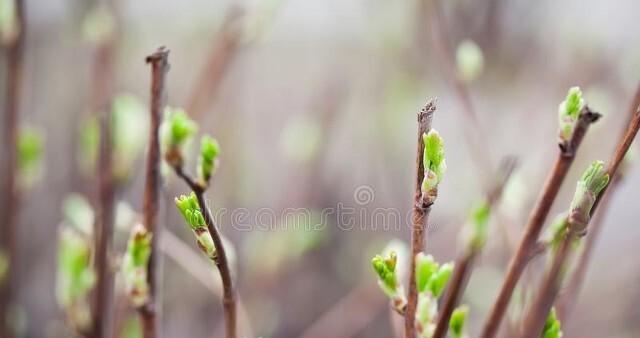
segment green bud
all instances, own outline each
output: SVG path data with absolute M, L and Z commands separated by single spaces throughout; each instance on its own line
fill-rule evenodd
M 552 308 L 548 316 L 543 329 L 542 333 L 540 337 L 543 338 L 560 338 L 564 335 L 561 330 L 561 324 L 558 318 L 557 319 L 555 308 Z
M 188 196 L 182 195 L 175 199 L 176 206 L 183 216 L 186 222 L 192 229 L 196 229 L 206 227 L 202 213 L 200 208 L 198 204 L 197 198 L 194 192 L 191 192 Z
M 4 251 L 0 249 L 0 285 L 2 285 L 9 269 L 9 261 L 8 257 Z
M 491 210 L 489 205 L 486 201 L 482 201 L 473 207 L 469 219 L 467 226 L 469 230 L 467 232 L 469 237 L 468 241 L 469 249 L 477 253 L 483 248 L 486 243 L 488 232 L 488 227 Z
M 286 122 L 280 134 L 279 145 L 282 151 L 287 158 L 298 163 L 306 163 L 315 157 L 322 146 L 322 129 L 320 123 L 311 119 L 299 117 Z
M 389 297 L 393 297 L 397 294 L 398 284 L 398 280 L 396 272 L 397 258 L 395 252 L 391 252 L 388 258 L 386 259 L 379 255 L 376 255 L 372 260 L 372 265 L 375 271 L 378 275 L 379 280 L 379 284 L 382 289 Z
M 418 292 L 421 293 L 428 289 L 427 288 L 433 276 L 438 272 L 439 266 L 438 264 L 431 255 L 426 255 L 421 252 L 416 255 L 416 283 Z
M 609 181 L 609 176 L 605 169 L 603 161 L 595 161 L 586 170 L 577 184 L 576 190 L 570 208 L 570 224 L 577 226 L 580 230 L 584 230 L 589 221 L 591 209 L 600 193 L 607 185 Z
M 115 31 L 115 26 L 116 24 L 113 16 L 105 6 L 96 6 L 95 8 L 91 9 L 85 18 L 82 24 L 82 30 L 83 36 L 87 41 L 95 44 L 102 43 L 112 38 Z
M 422 184 L 422 189 L 423 199 L 428 202 L 433 202 L 437 195 L 437 186 L 441 181 L 446 170 L 446 164 L 444 156 L 444 147 L 443 140 L 437 131 L 432 129 L 427 133 L 423 134 L 424 150 L 423 156 L 424 176 Z
M 76 230 L 80 231 L 83 235 L 91 236 L 93 232 L 94 220 L 94 212 L 92 207 L 84 196 L 75 193 L 67 196 L 63 202 L 63 206 L 62 209 L 66 222 Z
M 211 235 L 205 222 L 204 216 L 199 206 L 196 195 L 193 191 L 189 196 L 182 195 L 175 199 L 176 206 L 191 229 L 196 237 L 197 244 L 204 253 L 211 259 L 216 259 L 217 255 L 216 249 Z
M 452 274 L 454 266 L 453 263 L 447 263 L 442 265 L 439 269 L 431 278 L 428 284 L 427 288 L 436 299 L 440 297 Z
M 453 338 L 461 338 L 466 337 L 465 331 L 466 321 L 469 309 L 467 305 L 462 305 L 455 309 L 452 314 L 449 323 L 449 327 L 452 337 Z
M 133 228 L 130 235 L 125 256 L 124 256 L 122 268 L 127 291 L 133 305 L 137 307 L 143 306 L 149 302 L 150 292 L 147 269 L 151 253 L 152 234 L 141 224 L 137 223 Z
M 32 128 L 22 128 L 19 133 L 17 142 L 18 158 L 18 166 L 22 182 L 25 186 L 29 186 L 35 182 L 40 174 L 43 150 L 43 139 L 41 133 Z
M 559 119 L 559 139 L 561 142 L 565 142 L 569 141 L 572 135 L 576 122 L 577 121 L 581 110 L 585 104 L 580 87 L 573 87 L 569 89 L 566 99 L 560 104 L 558 109 Z
M 201 140 L 201 148 L 198 167 L 198 173 L 200 180 L 204 182 L 208 182 L 210 178 L 215 171 L 217 167 L 217 158 L 220 152 L 220 147 L 217 141 L 206 134 Z
M 182 146 L 186 140 L 192 136 L 197 130 L 197 124 L 192 120 L 188 116 L 186 112 L 183 109 L 177 108 L 170 111 L 168 118 L 169 128 L 169 137 L 170 145 L 178 147 Z
M 16 6 L 16 0 L 0 0 L 0 40 L 3 44 L 7 44 L 13 41 L 16 37 L 19 29 L 18 22 Z
M 458 74 L 464 82 L 470 82 L 474 80 L 482 73 L 484 66 L 484 59 L 482 51 L 477 44 L 470 40 L 464 40 L 458 47 L 456 53 L 456 58 Z
M 63 307 L 68 307 L 78 302 L 82 302 L 92 288 L 96 280 L 94 271 L 91 267 L 91 243 L 88 237 L 83 236 L 71 228 L 62 228 L 60 235 L 60 239 L 58 253 L 58 268 L 56 288 L 56 294 L 59 304 Z
M 112 129 L 113 137 L 114 174 L 118 179 L 123 180 L 127 179 L 130 175 L 135 162 L 142 152 L 147 144 L 149 124 L 147 120 L 147 109 L 143 103 L 135 96 L 127 94 L 120 94 L 112 101 L 112 119 L 113 125 Z

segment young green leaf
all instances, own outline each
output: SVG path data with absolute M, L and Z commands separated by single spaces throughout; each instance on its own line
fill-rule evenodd
M 4 281 L 4 279 L 9 269 L 9 261 L 8 257 L 5 252 L 6 251 L 0 250 L 0 286 Z
M 215 260 L 217 256 L 216 249 L 211 235 L 205 223 L 204 216 L 199 206 L 195 193 L 191 191 L 191 194 L 187 196 L 183 195 L 175 199 L 175 203 L 186 222 L 192 230 L 196 238 L 197 243 L 200 248 L 210 259 Z
M 112 119 L 113 149 L 113 158 L 114 174 L 118 180 L 126 180 L 130 175 L 135 162 L 143 151 L 147 143 L 148 134 L 147 109 L 143 103 L 135 96 L 128 94 L 120 94 L 113 100 L 111 108 Z
M 470 40 L 464 40 L 458 47 L 456 51 L 456 59 L 458 74 L 463 81 L 470 82 L 474 80 L 482 73 L 484 66 L 484 57 L 481 49 L 477 44 Z
M 434 259 L 431 255 L 426 255 L 422 252 L 417 254 L 416 259 L 416 283 L 418 292 L 421 293 L 425 291 L 430 283 L 433 277 L 438 271 L 439 265 Z
M 56 294 L 59 304 L 63 307 L 69 306 L 85 297 L 94 285 L 95 281 L 95 274 L 91 266 L 91 244 L 88 238 L 81 235 L 71 228 L 63 228 L 60 233 L 60 237 L 58 257 L 58 270 L 56 288 Z
M 559 320 L 556 315 L 556 311 L 555 308 L 552 308 L 548 316 L 544 326 L 543 331 L 540 338 L 560 338 L 564 335 L 561 330 L 561 324 Z
M 440 297 L 452 274 L 454 265 L 451 263 L 444 263 L 438 270 L 431 278 L 428 284 L 428 288 L 432 294 L 436 299 Z
M 17 144 L 18 156 L 18 167 L 22 182 L 26 186 L 32 185 L 37 179 L 41 171 L 41 167 L 43 151 L 43 138 L 40 132 L 32 128 L 22 128 L 19 133 Z
M 186 140 L 194 134 L 197 130 L 197 124 L 192 120 L 188 116 L 186 112 L 183 109 L 178 108 L 170 110 L 169 117 L 170 145 L 175 146 L 182 146 Z
M 215 171 L 217 167 L 217 158 L 220 152 L 220 147 L 217 141 L 206 134 L 201 140 L 201 147 L 198 166 L 198 175 L 200 180 L 204 182 L 208 182 L 210 178 Z
M 580 87 L 571 87 L 569 90 L 565 100 L 560 104 L 558 109 L 559 119 L 559 138 L 560 142 L 566 142 L 570 140 L 577 120 L 581 111 L 585 104 Z
M 591 209 L 600 193 L 607 185 L 609 181 L 609 176 L 605 169 L 603 161 L 595 161 L 587 168 L 578 182 L 574 196 L 571 203 L 569 218 L 571 224 L 580 228 L 584 228 L 589 221 Z
M 396 256 L 395 252 L 391 252 L 388 258 L 384 258 L 380 255 L 376 255 L 372 260 L 372 265 L 375 272 L 377 273 L 381 287 L 386 294 L 391 297 L 395 295 L 397 291 L 398 283 L 398 279 L 396 273 L 397 256 Z
M 130 300 L 134 306 L 138 307 L 143 306 L 149 302 L 150 296 L 150 288 L 148 282 L 147 268 L 151 252 L 152 235 L 143 225 L 138 223 L 133 228 L 130 235 L 125 256 L 124 256 L 122 268 L 127 291 L 129 295 Z
M 0 40 L 3 44 L 7 44 L 15 39 L 17 35 L 19 27 L 18 26 L 18 22 L 16 6 L 16 0 L 0 0 Z
M 76 230 L 87 236 L 91 236 L 93 234 L 94 218 L 94 211 L 87 199 L 83 196 L 78 194 L 73 193 L 64 198 L 62 209 L 65 221 Z
M 465 231 L 465 234 L 467 238 L 467 244 L 469 249 L 475 252 L 480 252 L 486 243 L 488 232 L 488 227 L 491 209 L 488 203 L 485 200 L 473 206 Z
M 427 133 L 423 134 L 424 149 L 423 156 L 424 176 L 422 184 L 422 192 L 424 200 L 429 203 L 433 203 L 437 195 L 437 186 L 441 181 L 446 170 L 446 162 L 444 156 L 444 145 L 443 140 L 437 131 L 432 129 Z
M 452 314 L 449 323 L 449 328 L 452 338 L 461 338 L 466 337 L 465 331 L 466 321 L 469 309 L 467 305 L 462 305 L 455 309 Z

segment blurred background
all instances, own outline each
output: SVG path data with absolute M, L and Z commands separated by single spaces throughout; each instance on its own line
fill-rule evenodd
M 557 108 L 570 86 L 580 86 L 589 105 L 604 116 L 589 132 L 549 217 L 567 208 L 579 173 L 594 159 L 608 160 L 627 118 L 630 104 L 640 78 L 640 3 L 633 0 L 603 1 L 409 0 L 306 1 L 302 0 L 209 1 L 136 0 L 104 4 L 94 0 L 26 1 L 24 89 L 20 98 L 20 124 L 39 129 L 45 142 L 41 179 L 24 190 L 19 215 L 19 291 L 15 296 L 20 306 L 19 320 L 24 337 L 67 337 L 55 295 L 58 226 L 63 222 L 63 200 L 71 193 L 81 193 L 95 208 L 97 183 L 85 160 L 87 120 L 96 110 L 96 96 L 124 94 L 141 106 L 142 116 L 126 118 L 129 135 L 147 135 L 150 70 L 143 59 L 161 45 L 170 49 L 167 105 L 184 108 L 199 124 L 199 132 L 212 134 L 221 143 L 221 165 L 207 194 L 223 233 L 234 247 L 234 270 L 243 307 L 240 322 L 247 337 L 390 337 L 393 333 L 392 314 L 370 266 L 370 259 L 392 241 L 408 243 L 415 167 L 416 114 L 430 98 L 438 97 L 433 125 L 445 140 L 448 169 L 432 212 L 426 250 L 441 262 L 453 260 L 460 251 L 459 236 L 471 206 L 483 197 L 504 156 L 516 156 L 519 165 L 505 189 L 505 196 L 492 218 L 488 244 L 474 271 L 462 301 L 470 305 L 470 334 L 475 337 L 500 286 L 506 265 L 556 153 Z M 634 256 L 640 233 L 636 204 L 640 167 L 632 164 L 608 207 L 583 289 L 570 320 L 563 324 L 566 337 L 640 337 L 640 266 Z M 167 174 L 159 219 L 163 228 L 162 329 L 165 337 L 222 337 L 222 314 L 217 273 L 198 250 L 191 234 L 173 205 L 173 197 L 188 190 L 182 182 Z M 124 177 L 117 191 L 119 221 L 114 240 L 116 256 L 124 251 L 132 214 L 142 209 L 144 152 L 123 165 Z M 136 337 L 136 314 L 127 307 L 117 286 L 114 317 L 115 337 Z M 546 256 L 532 262 L 521 291 L 513 300 L 514 319 L 545 268 Z M 7 68 L 2 66 L 0 88 L 5 93 Z

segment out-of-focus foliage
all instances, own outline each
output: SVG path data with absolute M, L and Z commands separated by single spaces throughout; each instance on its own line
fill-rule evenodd
M 74 193 L 67 196 L 63 203 L 62 210 L 67 224 L 73 227 L 74 229 L 87 236 L 91 236 L 93 233 L 94 217 L 95 217 L 93 209 L 85 197 L 79 194 Z
M 129 299 L 135 307 L 141 307 L 148 303 L 150 298 L 150 287 L 148 283 L 148 278 L 147 269 L 151 252 L 152 233 L 148 232 L 142 224 L 137 224 L 132 230 L 130 235 L 122 265 L 122 270 Z
M 317 153 L 322 141 L 322 132 L 317 122 L 307 118 L 294 118 L 286 123 L 280 135 L 280 147 L 287 158 L 299 163 L 304 163 L 312 159 Z
M 58 267 L 56 287 L 56 297 L 61 308 L 64 309 L 69 321 L 72 325 L 81 329 L 87 328 L 90 324 L 91 320 L 90 316 L 88 294 L 95 284 L 96 278 L 95 273 L 91 266 L 91 242 L 88 237 L 81 234 L 73 228 L 63 224 L 60 233 L 58 255 Z
M 149 127 L 147 108 L 135 96 L 127 94 L 120 94 L 112 101 L 112 120 L 113 126 L 112 130 L 113 138 L 112 142 L 113 146 L 114 166 L 114 174 L 117 179 L 124 180 L 130 176 L 135 162 L 146 147 L 148 136 L 148 125 Z
M 459 44 L 456 53 L 456 58 L 458 74 L 461 79 L 466 82 L 470 82 L 474 80 L 482 73 L 484 66 L 484 57 L 482 51 L 478 45 L 471 40 L 465 40 Z
M 82 26 L 83 37 L 90 43 L 97 44 L 104 42 L 112 38 L 116 28 L 116 24 L 112 14 L 106 6 L 102 5 L 97 5 L 91 9 L 84 19 Z
M 20 130 L 18 137 L 18 165 L 21 184 L 25 187 L 31 187 L 38 179 L 42 173 L 43 142 L 43 137 L 41 132 L 33 128 L 25 127 Z
M 16 36 L 18 32 L 18 25 L 16 11 L 16 7 L 15 0 L 0 0 L 0 40 L 3 44 L 7 44 L 11 42 Z

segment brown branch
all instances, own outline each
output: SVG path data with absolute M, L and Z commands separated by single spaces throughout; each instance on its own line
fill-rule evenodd
M 562 272 L 571 253 L 571 243 L 581 235 L 580 231 L 588 226 L 589 220 L 582 226 L 575 226 L 572 222 L 568 222 L 568 233 L 563 240 L 560 247 L 554 255 L 553 264 L 551 268 L 546 275 L 544 280 L 529 312 L 523 323 L 523 329 L 521 335 L 524 338 L 533 338 L 539 336 L 549 312 L 559 291 L 563 275 Z M 630 122 L 627 130 L 622 137 L 608 165 L 607 172 L 611 180 L 615 179 L 619 167 L 624 157 L 631 145 L 640 127 L 640 109 L 636 111 Z M 599 196 L 591 210 L 591 216 L 595 213 L 598 203 L 607 192 L 606 186 Z
M 240 20 L 243 14 L 237 6 L 232 6 L 226 15 L 220 31 L 217 35 L 213 46 L 206 64 L 192 91 L 187 104 L 187 111 L 192 115 L 194 119 L 198 120 L 211 103 L 214 96 L 230 66 L 231 62 L 237 53 L 241 44 L 242 31 L 240 28 Z
M 435 104 L 435 100 L 431 100 L 418 114 L 418 134 L 416 158 L 416 175 L 412 221 L 409 283 L 407 305 L 405 316 L 405 338 L 414 338 L 416 329 L 415 324 L 415 315 L 417 307 L 418 293 L 415 277 L 416 255 L 423 251 L 428 218 L 431 208 L 431 204 L 426 204 L 422 196 L 421 186 L 424 176 L 423 155 L 424 149 L 423 134 L 428 133 L 431 128 L 432 118 L 436 108 Z
M 480 338 L 491 338 L 495 336 L 506 311 L 513 292 L 517 283 L 530 259 L 531 253 L 535 247 L 545 220 L 575 157 L 577 151 L 590 125 L 600 117 L 599 113 L 592 112 L 586 105 L 581 112 L 570 140 L 564 144 L 560 144 L 560 149 L 554 165 L 546 181 L 534 208 L 530 215 L 522 238 L 515 254 L 510 262 L 505 279 L 483 329 Z
M 140 316 L 144 338 L 152 338 L 156 337 L 157 326 L 155 302 L 156 301 L 158 272 L 157 267 L 159 258 L 157 247 L 159 233 L 158 229 L 157 216 L 159 199 L 160 171 L 160 152 L 159 129 L 166 98 L 166 91 L 165 87 L 166 75 L 169 69 L 168 56 L 170 51 L 161 46 L 156 52 L 146 58 L 145 62 L 151 65 L 151 85 L 150 118 L 149 148 L 147 156 L 146 179 L 143 206 L 144 210 L 143 221 L 145 227 L 152 235 L 151 254 L 147 269 L 147 275 L 150 291 L 149 303 L 138 309 Z
M 452 277 L 448 287 L 446 295 L 443 300 L 436 327 L 432 338 L 444 338 L 449 327 L 449 321 L 467 285 L 468 280 L 471 274 L 476 257 L 480 252 L 472 247 L 468 247 L 461 257 L 457 259 Z M 514 158 L 508 158 L 503 165 L 502 176 L 495 185 L 495 186 L 487 195 L 486 200 L 490 210 L 496 206 L 501 199 L 503 190 L 515 168 L 516 162 Z
M 601 231 L 606 213 L 609 208 L 612 192 L 603 197 L 603 205 L 601 209 L 605 209 L 599 213 L 594 215 L 594 219 L 590 227 L 589 234 L 585 240 L 584 246 L 572 275 L 567 284 L 565 290 L 560 294 L 559 298 L 556 302 L 556 307 L 558 311 L 558 317 L 565 325 L 575 304 L 588 268 L 594 246 Z M 637 108 L 640 104 L 640 84 L 636 89 L 629 108 L 629 121 L 634 117 Z M 616 189 L 622 180 L 624 175 L 622 170 L 610 184 L 612 189 Z M 621 138 L 626 132 L 626 126 L 621 132 Z
M 183 170 L 182 166 L 176 165 L 174 169 L 177 175 L 182 178 L 195 194 L 200 208 L 202 210 L 205 223 L 212 237 L 217 254 L 215 261 L 214 260 L 220 274 L 223 288 L 223 306 L 225 321 L 226 338 L 237 338 L 237 319 L 235 293 L 232 282 L 232 278 L 230 268 L 221 236 L 218 230 L 210 210 L 206 204 L 204 193 L 207 187 L 199 183 Z
M 8 265 L 4 280 L 0 282 L 0 336 L 10 338 L 14 334 L 8 324 L 8 315 L 16 294 L 18 285 L 16 269 L 18 265 L 17 248 L 17 220 L 19 207 L 20 193 L 17 185 L 18 171 L 17 147 L 20 100 L 23 87 L 24 52 L 26 31 L 25 12 L 25 5 L 23 0 L 16 0 L 15 5 L 16 9 L 17 33 L 9 43 L 7 47 L 7 73 L 5 105 L 4 141 L 6 164 L 4 182 L 4 187 L 2 192 L 4 209 L 0 231 L 2 236 L 0 244 L 0 253 L 6 254 Z

